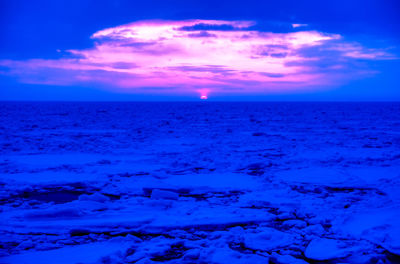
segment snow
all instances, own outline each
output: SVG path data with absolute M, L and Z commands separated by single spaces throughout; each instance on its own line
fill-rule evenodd
M 254 233 L 246 234 L 244 242 L 245 247 L 251 249 L 256 250 L 269 251 L 274 249 L 281 248 L 291 245 L 295 239 L 295 237 L 286 233 L 277 230 L 273 228 L 260 228 L 261 233 Z
M 114 255 L 122 255 L 122 251 L 127 250 L 128 245 L 124 243 L 110 241 L 108 242 L 98 242 L 74 246 L 67 246 L 63 248 L 44 251 L 33 251 L 11 256 L 5 257 L 0 260 L 4 263 L 35 264 L 52 263 L 66 264 L 75 263 L 101 263 L 102 259 Z
M 163 190 L 157 189 L 153 189 L 151 195 L 151 199 L 165 199 L 178 200 L 179 196 L 179 194 L 175 192 Z
M 110 198 L 106 196 L 101 194 L 101 193 L 96 192 L 96 193 L 90 195 L 84 194 L 80 195 L 78 199 L 80 200 L 78 201 L 93 201 L 97 202 L 102 203 L 106 202 L 110 200 Z
M 313 239 L 308 245 L 304 253 L 307 258 L 315 260 L 328 260 L 336 258 L 342 258 L 347 256 L 351 251 L 346 248 L 345 244 L 341 245 L 340 241 L 332 239 L 320 238 L 316 239 Z
M 400 123 L 397 117 L 400 113 L 400 104 L 396 103 L 100 103 L 3 103 L 0 108 L 0 263 L 82 263 L 320 263 L 397 263 L 400 256 L 400 192 Z

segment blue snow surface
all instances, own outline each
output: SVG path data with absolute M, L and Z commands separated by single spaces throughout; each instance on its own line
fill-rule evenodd
M 148 102 L 134 103 L 68 102 L 1 102 L 0 107 L 0 263 L 230 263 L 379 263 L 400 263 L 400 103 L 393 103 L 229 102 Z

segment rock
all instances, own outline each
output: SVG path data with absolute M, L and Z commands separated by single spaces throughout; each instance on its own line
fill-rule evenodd
M 321 238 L 317 238 L 312 240 L 308 245 L 304 253 L 307 258 L 314 260 L 321 260 L 319 261 L 329 260 L 337 258 L 342 258 L 348 256 L 351 251 L 345 247 L 345 244 L 340 241 L 332 239 Z
M 177 200 L 179 198 L 179 194 L 175 192 L 163 190 L 157 189 L 153 189 L 151 195 L 151 199 L 164 199 Z

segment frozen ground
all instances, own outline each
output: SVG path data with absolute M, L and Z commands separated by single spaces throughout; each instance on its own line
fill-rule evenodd
M 400 103 L 220 103 L 202 102 L 198 103 L 0 103 L 0 263 L 271 263 L 400 263 Z

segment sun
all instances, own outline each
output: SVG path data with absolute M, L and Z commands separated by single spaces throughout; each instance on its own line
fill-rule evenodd
M 205 95 L 203 95 L 199 98 L 202 100 L 207 100 L 209 98 Z

